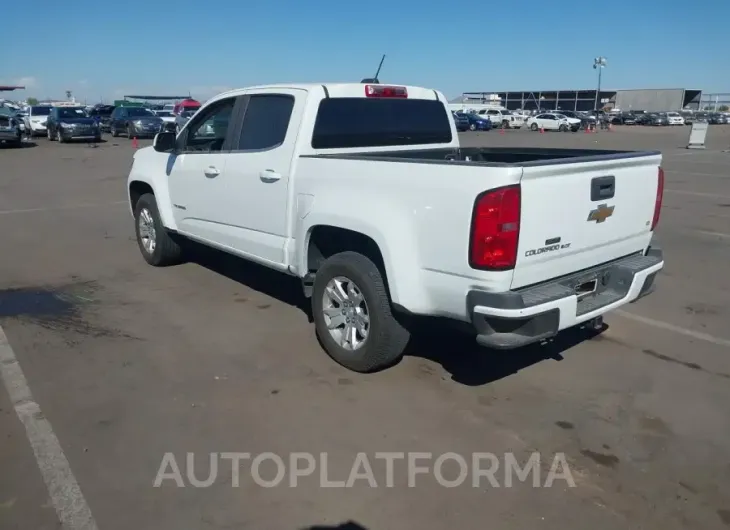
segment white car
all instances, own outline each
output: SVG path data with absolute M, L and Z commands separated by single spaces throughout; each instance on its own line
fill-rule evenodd
M 666 115 L 668 120 L 668 124 L 671 125 L 685 125 L 685 121 L 683 117 L 677 112 L 667 112 Z
M 155 115 L 161 118 L 163 122 L 168 123 L 176 123 L 176 118 L 172 111 L 164 110 L 157 110 L 153 111 Z
M 507 110 L 497 109 L 481 109 L 476 112 L 479 116 L 486 117 L 491 121 L 493 126 L 497 128 L 501 127 L 519 129 L 525 124 L 525 117 L 521 115 L 516 115 Z
M 26 135 L 30 137 L 37 136 L 45 136 L 47 133 L 47 119 L 51 112 L 52 108 L 51 106 L 29 106 L 24 121 Z
M 561 113 L 556 113 L 556 116 L 561 119 L 565 119 L 567 122 L 571 130 L 575 130 L 579 129 L 581 125 L 581 121 L 580 119 L 567 116 Z
M 567 131 L 572 127 L 568 120 L 568 118 L 562 115 L 553 113 L 542 113 L 528 119 L 526 125 L 533 131 L 544 130 Z
M 650 293 L 664 263 L 661 250 L 650 246 L 661 208 L 664 181 L 660 153 L 580 150 L 460 147 L 459 137 L 444 95 L 431 89 L 408 86 L 315 83 L 261 86 L 224 92 L 208 101 L 179 133 L 159 133 L 151 146 L 136 151 L 126 186 L 139 249 L 146 262 L 154 266 L 172 265 L 184 258 L 181 240 L 187 238 L 300 279 L 305 296 L 310 298 L 316 332 L 327 354 L 350 370 L 369 372 L 389 366 L 399 359 L 410 338 L 402 315 L 440 316 L 456 320 L 474 332 L 479 343 L 490 348 L 511 349 L 546 340 L 575 325 L 602 326 L 602 315 Z M 216 134 L 201 134 L 209 125 Z

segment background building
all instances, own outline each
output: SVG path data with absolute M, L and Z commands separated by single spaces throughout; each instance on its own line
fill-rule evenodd
M 518 109 L 571 110 L 584 111 L 607 107 L 626 110 L 664 111 L 688 109 L 699 110 L 702 99 L 702 90 L 678 89 L 601 90 L 599 95 L 596 90 L 571 90 L 515 91 L 501 92 L 497 91 L 475 92 L 466 92 L 454 100 L 450 103 L 479 104 L 498 104 L 511 110 Z

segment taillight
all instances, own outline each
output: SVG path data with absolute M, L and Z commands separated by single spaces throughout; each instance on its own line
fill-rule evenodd
M 368 97 L 391 98 L 407 98 L 408 96 L 406 87 L 377 85 L 365 85 L 365 96 Z
M 473 209 L 472 220 L 469 259 L 470 266 L 475 269 L 504 270 L 514 268 L 516 262 L 520 225 L 521 190 L 519 185 L 513 185 L 488 191 L 478 196 Z
M 655 206 L 651 228 L 651 232 L 655 229 L 659 221 L 663 198 L 664 184 L 664 171 L 662 167 L 658 167 L 658 176 L 656 196 L 655 202 Z

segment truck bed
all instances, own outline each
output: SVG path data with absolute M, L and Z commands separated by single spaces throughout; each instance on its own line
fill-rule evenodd
M 382 161 L 409 163 L 429 163 L 476 164 L 495 167 L 514 166 L 524 167 L 571 163 L 580 163 L 660 155 L 659 151 L 635 151 L 584 149 L 532 148 L 494 147 L 490 148 L 472 147 L 474 148 L 406 150 L 339 154 L 305 155 L 306 157 Z

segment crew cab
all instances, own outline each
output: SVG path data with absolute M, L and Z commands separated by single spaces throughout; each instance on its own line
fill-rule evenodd
M 661 210 L 664 179 L 659 152 L 524 148 L 463 148 L 443 94 L 426 88 L 372 84 L 295 84 L 251 87 L 222 93 L 208 101 L 178 133 L 158 133 L 151 147 L 136 150 L 127 183 L 129 204 L 140 252 L 150 266 L 167 266 L 184 260 L 187 238 L 301 279 L 305 296 L 310 298 L 316 332 L 327 354 L 345 367 L 362 373 L 381 369 L 399 360 L 409 339 L 406 315 L 445 316 L 466 326 L 483 346 L 506 350 L 548 339 L 576 325 L 597 326 L 603 314 L 650 293 L 663 263 L 662 251 L 650 244 Z

